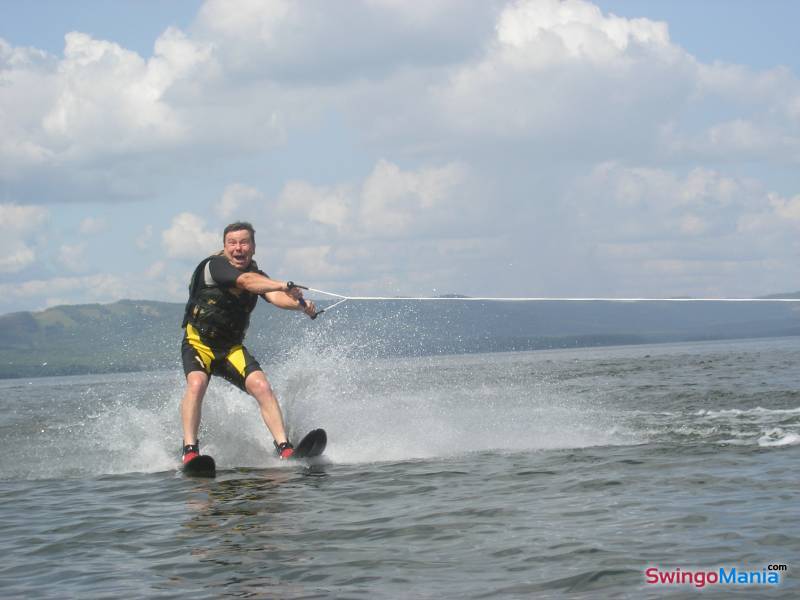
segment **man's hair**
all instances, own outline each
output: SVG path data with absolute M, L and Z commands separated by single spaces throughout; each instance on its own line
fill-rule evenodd
M 235 222 L 226 226 L 223 233 L 223 244 L 225 241 L 225 239 L 228 233 L 236 231 L 246 230 L 250 232 L 251 238 L 254 244 L 255 242 L 255 231 L 252 225 L 248 222 Z

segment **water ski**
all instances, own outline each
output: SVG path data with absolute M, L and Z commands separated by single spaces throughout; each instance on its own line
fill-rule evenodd
M 315 457 L 321 455 L 325 450 L 327 443 L 327 435 L 324 429 L 319 428 L 311 431 L 298 443 L 294 450 L 293 459 L 302 459 Z
M 196 477 L 207 477 L 212 478 L 216 476 L 215 461 L 210 455 L 201 455 L 194 458 L 182 466 L 182 470 L 185 475 Z

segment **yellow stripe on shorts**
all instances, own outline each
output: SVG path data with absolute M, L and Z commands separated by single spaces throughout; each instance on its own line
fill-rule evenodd
M 214 354 L 210 347 L 209 347 L 203 343 L 197 330 L 191 324 L 187 324 L 186 329 L 186 336 L 189 343 L 196 351 L 198 355 L 201 359 L 206 372 L 210 374 L 212 362 L 215 358 Z
M 244 380 L 245 375 L 246 361 L 242 346 L 240 345 L 233 348 L 229 353 L 226 358 L 234 367 Z

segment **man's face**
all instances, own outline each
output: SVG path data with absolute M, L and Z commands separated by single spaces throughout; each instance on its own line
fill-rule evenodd
M 225 237 L 224 244 L 224 254 L 231 264 L 238 269 L 244 269 L 249 266 L 255 251 L 255 244 L 248 230 L 230 231 Z

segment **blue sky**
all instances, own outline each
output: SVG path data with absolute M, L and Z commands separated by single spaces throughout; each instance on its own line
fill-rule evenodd
M 752 296 L 799 289 L 800 162 L 800 49 L 795 31 L 800 5 L 789 1 L 524 0 L 471 3 L 467 12 L 461 0 L 415 3 L 384 0 L 321 2 L 181 0 L 0 2 L 0 313 L 131 297 L 182 302 L 193 265 L 218 247 L 221 228 L 231 220 L 246 219 L 256 224 L 259 264 L 272 275 L 343 293 L 376 295 L 460 293 L 485 296 Z

